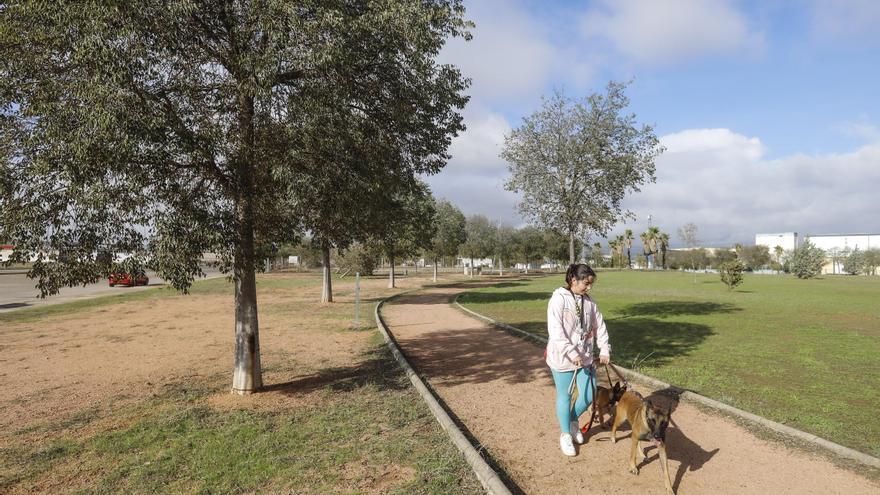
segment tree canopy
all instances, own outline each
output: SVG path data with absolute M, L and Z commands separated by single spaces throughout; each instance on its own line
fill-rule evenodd
M 218 253 L 223 271 L 231 272 L 235 281 L 236 325 L 234 391 L 248 392 L 261 387 L 256 295 L 254 271 L 261 250 L 294 238 L 302 223 L 294 213 L 309 194 L 301 185 L 317 178 L 336 184 L 347 179 L 374 188 L 381 181 L 412 185 L 415 174 L 437 172 L 445 163 L 450 139 L 463 128 L 459 111 L 468 99 L 462 94 L 468 83 L 454 67 L 434 62 L 448 36 L 468 36 L 461 0 L 389 1 L 378 4 L 332 2 L 147 0 L 130 9 L 99 4 L 25 2 L 5 5 L 0 20 L 0 149 L 6 156 L 0 168 L 0 235 L 15 244 L 14 262 L 38 256 L 30 273 L 45 296 L 64 286 L 97 281 L 111 268 L 91 255 L 98 250 L 123 251 L 144 257 L 173 286 L 184 291 L 201 272 L 199 261 L 204 251 Z
M 793 274 L 802 279 L 812 278 L 819 274 L 825 262 L 826 255 L 824 251 L 807 240 L 800 247 L 796 248 L 792 254 L 790 261 L 790 269 Z
M 541 108 L 523 120 L 522 125 L 506 136 L 501 155 L 508 163 L 511 176 L 505 185 L 508 190 L 523 193 L 519 207 L 521 213 L 540 226 L 554 229 L 569 237 L 569 262 L 575 261 L 575 239 L 583 239 L 594 233 L 603 236 L 614 223 L 627 213 L 620 205 L 626 194 L 639 190 L 641 185 L 654 181 L 654 160 L 663 150 L 651 126 L 637 127 L 635 115 L 623 113 L 630 102 L 625 94 L 626 84 L 610 82 L 603 93 L 594 93 L 583 99 L 572 99 L 559 92 L 544 100 Z

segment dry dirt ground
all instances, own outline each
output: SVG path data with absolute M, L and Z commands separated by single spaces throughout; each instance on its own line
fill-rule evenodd
M 111 305 L 94 310 L 42 319 L 32 323 L 0 324 L 0 376 L 5 388 L 0 400 L 0 446 L 49 443 L 62 435 L 86 438 L 98 431 L 120 428 L 137 419 L 114 414 L 120 407 L 144 401 L 180 384 L 231 381 L 233 365 L 233 301 L 231 289 L 227 295 L 199 295 L 150 299 Z M 220 392 L 209 400 L 217 408 L 291 408 L 318 398 L 327 379 L 318 370 L 336 367 L 356 368 L 375 333 L 371 331 L 328 332 L 326 328 L 331 312 L 350 311 L 353 316 L 353 283 L 350 277 L 341 281 L 333 277 L 337 303 L 320 305 L 320 285 L 259 292 L 260 335 L 266 392 L 244 397 Z M 79 478 L 74 465 L 55 470 L 31 486 L 13 488 L 13 493 L 74 491 L 89 484 L 90 480 Z M 398 278 L 398 290 L 386 290 L 386 279 L 362 279 L 363 297 L 382 297 L 420 285 L 425 279 Z M 373 329 L 374 321 L 371 306 L 365 303 L 361 311 L 361 323 Z M 57 427 L 76 423 L 82 416 L 89 416 L 82 427 Z M 261 275 L 260 280 L 271 282 L 276 275 Z
M 563 457 L 558 446 L 559 433 L 554 411 L 554 389 L 549 371 L 543 360 L 541 348 L 485 324 L 453 308 L 448 302 L 462 288 L 433 288 L 405 296 L 381 308 L 390 328 L 414 367 L 420 371 L 466 429 L 504 470 L 521 491 L 528 494 L 567 494 L 602 493 L 647 495 L 665 493 L 656 449 L 651 448 L 638 476 L 627 473 L 627 459 L 630 443 L 628 426 L 619 431 L 617 444 L 609 442 L 610 431 L 594 428 L 576 458 Z M 759 437 L 728 419 L 705 413 L 684 402 L 674 403 L 673 424 L 667 432 L 669 467 L 674 487 L 679 494 L 880 494 L 880 484 L 838 467 L 819 455 L 811 455 Z M 651 391 L 640 389 L 646 397 Z

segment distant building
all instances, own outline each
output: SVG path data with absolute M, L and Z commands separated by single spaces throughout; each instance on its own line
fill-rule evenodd
M 9 244 L 0 244 L 0 262 L 7 261 L 11 256 L 13 252 L 14 246 Z
M 755 246 L 767 246 L 770 252 L 772 253 L 778 245 L 786 251 L 792 251 L 798 247 L 798 236 L 797 232 L 789 232 L 787 233 L 755 234 Z
M 772 254 L 776 246 L 780 246 L 786 251 L 791 251 L 800 246 L 803 242 L 808 241 L 815 246 L 825 251 L 829 256 L 822 270 L 822 274 L 843 274 L 842 263 L 833 261 L 833 254 L 858 249 L 862 251 L 870 249 L 880 248 L 880 234 L 805 234 L 801 242 L 796 232 L 778 234 L 756 234 L 755 244 L 767 246 Z
M 837 249 L 841 251 L 847 249 L 853 250 L 858 249 L 863 251 L 874 248 L 880 248 L 880 234 L 851 234 L 813 235 L 807 234 L 804 238 L 816 246 L 826 251 Z

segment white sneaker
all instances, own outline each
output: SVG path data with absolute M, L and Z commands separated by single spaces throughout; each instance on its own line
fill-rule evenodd
M 572 421 L 570 424 L 570 429 L 573 440 L 575 442 L 578 444 L 584 444 L 584 437 L 582 432 L 579 426 L 578 421 Z
M 560 437 L 560 446 L 563 454 L 567 456 L 576 456 L 576 451 L 572 441 L 572 435 L 568 433 L 562 433 Z

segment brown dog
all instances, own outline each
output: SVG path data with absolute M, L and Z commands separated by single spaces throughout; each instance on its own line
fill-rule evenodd
M 631 426 L 632 445 L 629 463 L 631 473 L 638 474 L 639 470 L 636 463 L 637 450 L 642 453 L 641 460 L 644 461 L 647 457 L 643 450 L 639 448 L 639 441 L 649 441 L 657 446 L 666 488 L 669 494 L 674 494 L 668 470 L 667 455 L 665 445 L 665 432 L 671 418 L 671 410 L 661 408 L 653 404 L 634 391 L 627 391 L 620 399 L 615 409 L 611 433 L 611 442 L 616 443 L 616 430 L 625 419 Z
M 591 419 L 595 419 L 603 427 L 608 426 L 614 417 L 615 406 L 627 390 L 627 385 L 618 382 L 614 384 L 613 388 L 609 389 L 601 386 L 597 386 L 596 391 L 596 397 L 593 403 L 593 413 Z M 589 425 L 585 425 L 583 429 L 585 430 L 592 426 L 592 420 Z M 603 421 L 606 414 L 610 415 L 608 421 Z

